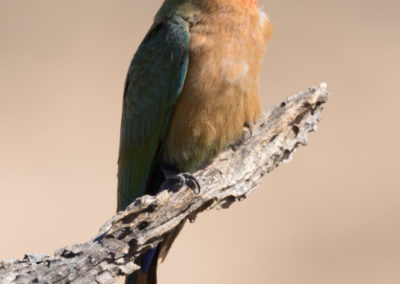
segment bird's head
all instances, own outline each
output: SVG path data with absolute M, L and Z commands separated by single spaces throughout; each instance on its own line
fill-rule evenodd
M 228 6 L 235 6 L 247 10 L 257 9 L 257 0 L 164 0 L 162 5 L 156 16 L 155 21 L 158 22 L 158 21 L 174 15 L 179 15 L 191 17 L 195 13 L 199 11 L 203 12 L 207 12 Z

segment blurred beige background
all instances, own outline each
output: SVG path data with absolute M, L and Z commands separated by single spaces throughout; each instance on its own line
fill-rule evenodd
M 318 131 L 310 135 L 310 145 L 298 150 L 292 162 L 284 165 L 265 177 L 262 186 L 246 200 L 223 211 L 211 211 L 200 216 L 195 224 L 186 225 L 165 263 L 160 266 L 160 283 L 200 283 L 345 284 L 400 283 L 400 182 L 397 163 L 400 157 L 398 148 L 399 132 L 400 1 L 394 0 L 335 0 L 269 0 L 262 3 L 274 24 L 275 32 L 264 62 L 261 91 L 264 108 L 280 102 L 284 98 L 321 81 L 326 81 L 332 94 Z M 48 0 L 0 0 L 0 259 L 12 257 L 21 258 L 26 251 L 50 253 L 55 249 L 72 243 L 89 240 L 114 212 L 116 200 L 116 169 L 123 85 L 129 63 L 162 1 Z

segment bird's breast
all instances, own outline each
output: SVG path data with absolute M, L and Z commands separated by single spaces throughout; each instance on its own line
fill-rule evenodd
M 245 123 L 253 124 L 259 116 L 261 110 L 258 92 L 260 66 L 269 32 L 269 22 L 260 18 L 258 11 L 254 13 L 241 13 L 233 9 L 202 15 L 199 22 L 190 29 L 190 47 L 189 64 L 184 86 L 182 92 L 175 108 L 166 142 L 163 148 L 163 160 L 176 165 L 178 169 L 188 171 L 196 170 L 211 159 L 221 150 L 239 138 Z

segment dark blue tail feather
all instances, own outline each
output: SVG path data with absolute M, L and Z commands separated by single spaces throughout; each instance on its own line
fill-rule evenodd
M 158 248 L 158 247 L 151 249 L 146 252 L 141 258 L 141 270 L 143 273 L 147 273 L 148 272 L 152 262 L 154 256 Z

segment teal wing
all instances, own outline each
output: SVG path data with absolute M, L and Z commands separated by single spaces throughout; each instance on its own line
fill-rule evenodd
M 173 17 L 154 26 L 148 33 L 135 54 L 129 69 L 126 81 L 123 102 L 119 158 L 118 163 L 118 210 L 124 209 L 136 198 L 144 194 L 147 186 L 148 180 L 157 157 L 160 146 L 166 137 L 174 107 L 183 87 L 188 65 L 189 33 L 187 24 L 181 17 Z

